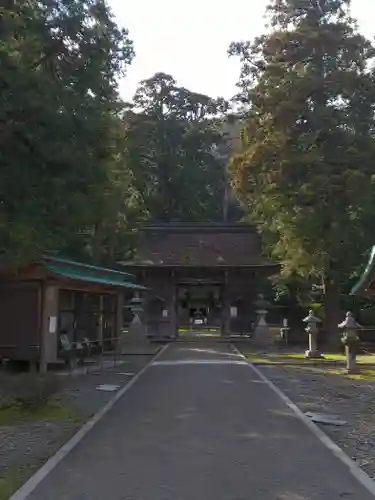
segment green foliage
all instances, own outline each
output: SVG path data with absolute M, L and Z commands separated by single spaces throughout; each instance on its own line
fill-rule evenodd
M 369 307 L 365 307 L 361 309 L 360 310 L 356 318 L 359 323 L 363 326 L 374 326 L 375 324 L 375 306 L 373 305 Z
M 327 298 L 332 290 L 331 305 L 336 301 L 340 279 L 347 278 L 361 255 L 373 242 L 372 214 L 375 198 L 373 179 L 375 172 L 374 161 L 374 119 L 375 89 L 371 63 L 375 54 L 373 45 L 358 33 L 348 13 L 348 2 L 336 0 L 312 2 L 300 0 L 272 0 L 268 8 L 272 30 L 251 43 L 232 43 L 229 53 L 241 57 L 242 67 L 240 80 L 241 96 L 248 108 L 246 124 L 242 134 L 242 143 L 231 164 L 232 182 L 250 217 L 260 224 L 266 240 L 276 256 L 284 261 L 284 272 L 323 278 Z
M 116 80 L 133 58 L 133 48 L 126 31 L 117 27 L 108 8 L 102 0 L 49 0 L 41 1 L 31 0 L 27 2 L 10 2 L 0 8 L 1 29 L 0 52 L 0 163 L 1 169 L 0 192 L 0 252 L 3 259 L 13 262 L 27 260 L 44 252 L 66 245 L 79 234 L 85 233 L 97 220 L 98 205 L 103 188 L 111 182 L 109 164 L 117 156 L 113 140 L 114 119 L 120 110 Z
M 124 118 L 127 134 L 126 162 L 131 169 L 135 196 L 142 209 L 143 219 L 176 220 L 218 220 L 221 216 L 224 187 L 226 158 L 223 158 L 219 149 L 225 142 L 222 125 L 223 115 L 227 107 L 226 102 L 221 99 L 214 100 L 204 95 L 195 93 L 178 86 L 172 76 L 158 73 L 151 78 L 141 82 L 134 96 L 133 110 L 128 112 Z
M 0 7 L 0 65 L 3 70 L 0 75 L 0 262 L 17 266 L 45 253 L 58 253 L 82 260 L 108 264 L 125 259 L 131 254 L 138 226 L 147 220 L 222 220 L 226 180 L 226 167 L 230 146 L 224 127 L 228 104 L 222 99 L 213 99 L 178 86 L 171 76 L 160 73 L 141 83 L 130 106 L 122 102 L 118 94 L 118 78 L 124 74 L 134 55 L 133 46 L 126 30 L 120 30 L 104 0 L 30 0 L 26 2 L 9 2 Z

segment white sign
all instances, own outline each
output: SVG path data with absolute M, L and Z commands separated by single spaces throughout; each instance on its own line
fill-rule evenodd
M 162 313 L 162 317 L 165 318 L 169 317 L 168 316 L 168 311 L 167 309 L 163 309 Z
M 236 318 L 238 314 L 238 312 L 237 307 L 233 306 L 231 307 L 230 308 L 230 315 L 232 318 Z
M 57 327 L 57 318 L 56 316 L 52 316 L 50 317 L 49 318 L 49 333 L 56 333 Z
M 112 392 L 117 391 L 120 387 L 119 385 L 105 384 L 104 384 L 96 387 L 96 389 L 101 391 L 108 392 Z

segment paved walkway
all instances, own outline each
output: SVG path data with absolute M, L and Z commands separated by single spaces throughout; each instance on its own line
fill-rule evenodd
M 205 349 L 181 344 L 172 346 L 149 368 L 105 417 L 63 461 L 40 484 L 29 499 L 34 500 L 316 500 L 369 500 L 373 498 L 354 478 L 349 471 L 311 432 L 289 409 L 269 387 L 225 345 Z

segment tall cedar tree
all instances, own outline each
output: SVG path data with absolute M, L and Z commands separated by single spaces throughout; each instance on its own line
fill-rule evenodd
M 375 172 L 374 115 L 375 94 L 372 67 L 374 48 L 371 43 L 358 33 L 349 11 L 349 0 L 272 0 L 267 10 L 270 18 L 270 31 L 251 42 L 232 43 L 229 50 L 230 55 L 238 55 L 241 60 L 240 93 L 242 100 L 248 107 L 246 126 L 243 131 L 241 147 L 232 160 L 231 168 L 233 185 L 250 217 L 257 221 L 272 243 L 274 254 L 285 263 L 285 272 L 296 272 L 301 275 L 321 278 L 325 293 L 325 322 L 327 339 L 337 343 L 337 326 L 339 319 L 339 299 L 340 279 L 358 263 L 358 259 L 374 237 L 372 219 L 375 196 L 373 178 Z

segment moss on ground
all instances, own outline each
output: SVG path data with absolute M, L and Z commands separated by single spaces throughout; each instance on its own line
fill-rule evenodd
M 0 500 L 8 500 L 28 479 L 34 471 L 31 467 L 21 467 L 19 468 L 13 468 L 7 472 L 0 479 Z
M 20 423 L 34 421 L 54 421 L 59 420 L 79 422 L 81 419 L 76 411 L 70 407 L 56 404 L 48 404 L 40 408 L 34 409 L 26 409 L 20 405 L 16 405 L 0 408 L 0 426 L 5 426 L 16 425 Z
M 360 373 L 356 374 L 347 374 L 345 367 L 345 355 L 341 353 L 333 353 L 325 354 L 323 359 L 306 359 L 303 353 L 289 352 L 284 352 L 260 353 L 248 351 L 243 353 L 251 363 L 261 365 L 285 365 L 298 367 L 304 370 L 333 375 L 337 375 L 354 380 L 362 380 L 375 381 L 375 355 L 358 355 L 357 360 Z
M 21 486 L 23 482 L 23 478 L 18 475 L 14 473 L 5 475 L 7 476 L 0 478 L 0 500 L 8 500 L 17 489 Z

